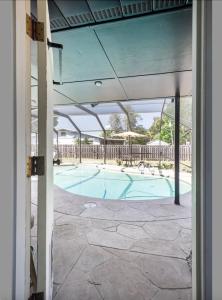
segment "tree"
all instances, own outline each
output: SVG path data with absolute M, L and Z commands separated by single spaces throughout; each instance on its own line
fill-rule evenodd
M 167 115 L 163 115 L 162 122 L 160 117 L 154 119 L 154 121 L 151 127 L 149 128 L 148 133 L 149 133 L 152 140 L 159 140 L 172 144 L 174 143 L 174 132 L 175 134 L 174 125 L 174 120 L 173 120 Z M 180 125 L 180 144 L 184 144 L 191 141 L 191 130 L 185 126 L 184 125 Z
M 88 137 L 85 137 L 82 141 L 81 139 L 81 144 L 91 144 L 91 143 Z M 75 142 L 78 146 L 80 143 L 80 138 L 78 137 Z
M 181 125 L 182 125 L 188 129 L 192 129 L 192 98 L 190 97 L 181 97 L 180 100 L 180 121 Z M 168 116 L 173 119 L 174 119 L 175 113 L 175 105 L 173 101 L 172 103 L 165 104 L 164 110 L 164 114 Z
M 89 138 L 87 137 L 86 136 L 82 142 L 82 144 L 90 144 Z
M 135 129 L 133 130 L 136 132 L 140 134 L 145 135 L 145 137 L 141 137 L 133 138 L 132 142 L 135 144 L 146 145 L 146 143 L 150 141 L 151 139 L 150 133 L 142 126 L 141 125 L 137 125 Z
M 111 138 L 113 134 L 117 134 L 122 132 L 125 130 L 129 131 L 131 127 L 131 130 L 144 135 L 147 135 L 147 138 L 142 137 L 138 138 L 134 138 L 130 141 L 135 144 L 146 144 L 147 140 L 150 140 L 149 132 L 148 134 L 147 131 L 143 126 L 138 124 L 139 120 L 141 119 L 140 115 L 132 111 L 132 108 L 128 105 L 129 106 L 124 106 L 128 113 L 128 117 L 126 114 L 122 115 L 115 113 L 110 116 L 109 121 L 110 129 L 106 131 L 106 136 Z M 129 124 L 129 119 L 130 121 L 130 127 Z M 104 136 L 104 134 L 101 135 Z
M 137 113 L 133 112 L 133 111 L 130 105 L 126 105 L 128 106 L 125 106 L 125 108 L 128 114 L 128 116 L 126 115 L 124 115 L 123 119 L 124 127 L 128 129 L 129 131 L 129 120 L 130 122 L 130 126 L 133 131 L 137 129 L 138 127 L 142 127 L 138 125 L 138 123 L 141 119 L 141 116 Z
M 123 131 L 122 120 L 120 115 L 116 113 L 115 113 L 110 116 L 109 121 L 111 131 L 113 131 L 115 133 L 119 133 Z
M 132 130 L 135 130 L 138 126 L 138 122 L 141 118 L 140 115 L 132 111 L 132 108 L 128 105 L 124 107 L 128 113 L 128 117 L 125 113 L 123 116 L 117 113 L 112 114 L 109 119 L 110 130 L 109 131 L 113 133 L 118 133 L 123 132 L 126 128 L 126 130 L 130 130 L 129 126 Z M 130 122 L 130 126 L 129 125 L 129 120 Z

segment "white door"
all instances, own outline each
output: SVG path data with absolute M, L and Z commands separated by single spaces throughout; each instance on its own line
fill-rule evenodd
M 38 0 L 37 5 L 38 21 L 44 23 L 44 41 L 39 41 L 38 44 L 38 135 L 39 139 L 38 150 L 38 156 L 44 156 L 44 166 L 45 168 L 44 175 L 38 177 L 38 220 L 37 243 L 37 292 L 44 292 L 44 299 L 50 300 L 52 297 L 53 276 L 52 278 L 52 243 L 53 221 L 53 162 L 53 113 L 52 92 L 53 88 L 52 77 L 52 51 L 47 44 L 47 39 L 51 40 L 48 7 L 47 1 Z

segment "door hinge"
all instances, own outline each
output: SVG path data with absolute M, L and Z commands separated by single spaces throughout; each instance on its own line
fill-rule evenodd
M 26 32 L 29 37 L 36 41 L 44 41 L 44 24 L 43 22 L 39 22 L 35 20 L 30 16 L 27 13 L 26 16 Z
M 34 157 L 29 157 L 27 161 L 26 172 L 27 177 L 35 176 L 36 175 L 40 176 L 44 175 L 45 171 L 45 169 L 44 156 L 32 156 Z

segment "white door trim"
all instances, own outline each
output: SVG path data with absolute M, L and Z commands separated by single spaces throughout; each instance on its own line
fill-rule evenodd
M 47 1 L 37 0 L 37 7 L 38 21 L 44 23 L 44 42 L 38 42 L 38 143 L 38 155 L 44 157 L 45 161 L 45 174 L 38 177 L 38 217 L 37 240 L 37 292 L 44 292 L 44 298 L 48 300 L 52 299 L 52 243 L 53 221 L 53 105 L 52 92 L 53 88 L 52 77 L 52 52 L 48 47 L 47 42 L 47 38 L 50 38 L 50 27 Z
M 212 64 L 212 1 L 193 1 L 193 69 L 192 67 L 193 78 L 193 168 L 193 224 L 192 228 L 193 232 L 193 275 L 192 273 L 193 283 L 192 287 L 193 295 L 193 299 L 198 300 L 208 300 L 212 299 L 212 71 L 211 73 Z
M 0 173 L 1 177 L 0 182 L 0 239 L 1 243 L 0 260 L 0 299 L 28 299 L 29 293 L 29 253 L 30 245 L 29 241 L 30 237 L 30 180 L 26 176 L 26 161 L 31 141 L 28 138 L 31 125 L 31 121 L 29 124 L 29 109 L 31 100 L 30 93 L 31 89 L 29 72 L 30 68 L 30 45 L 29 38 L 26 37 L 26 12 L 29 12 L 30 5 L 29 0 L 19 1 L 7 0 L 9 1 L 0 1 L 0 35 L 1 39 L 0 64 L 0 79 L 1 101 L 0 118 L 1 138 Z

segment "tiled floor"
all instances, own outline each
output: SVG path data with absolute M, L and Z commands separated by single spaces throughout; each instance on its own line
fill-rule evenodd
M 76 196 L 55 187 L 54 192 L 55 225 L 54 230 L 54 256 L 53 260 L 54 274 L 54 300 L 144 300 L 148 299 L 157 300 L 191 300 L 191 275 L 186 260 L 191 248 L 191 205 L 190 194 L 182 196 L 182 206 L 175 206 L 172 199 L 157 201 L 106 201 Z M 33 182 L 33 215 L 37 211 L 35 190 L 37 182 Z M 32 231 L 32 239 L 34 246 L 36 243 L 36 224 Z M 85 206 L 88 202 L 91 205 Z

